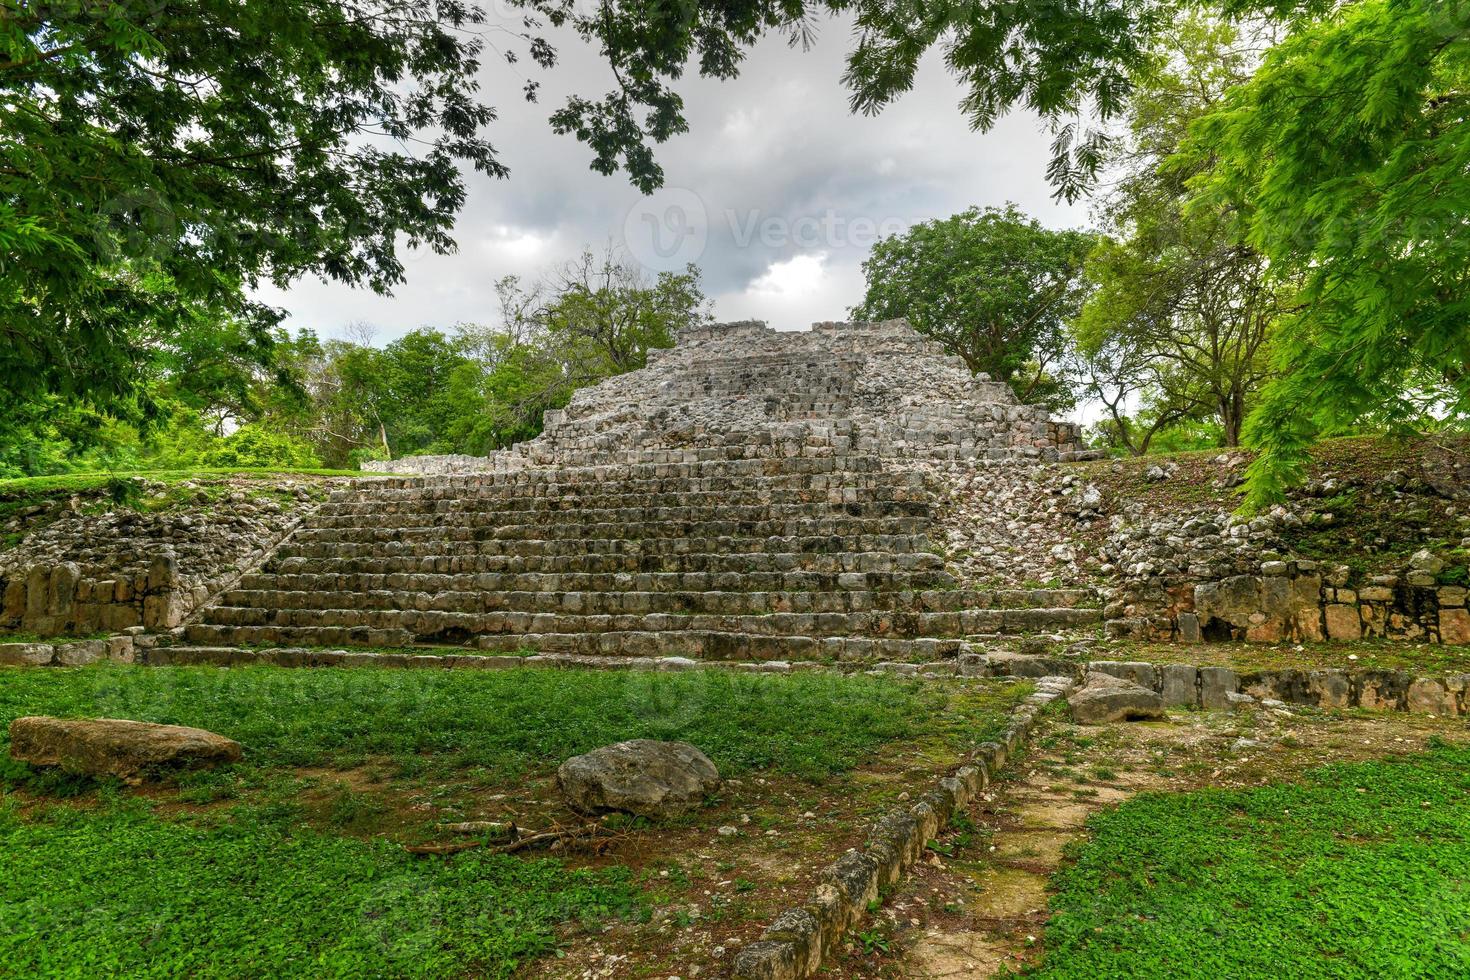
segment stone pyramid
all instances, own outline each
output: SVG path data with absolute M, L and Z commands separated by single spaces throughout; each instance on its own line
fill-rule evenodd
M 318 508 L 266 563 L 204 609 L 183 631 L 189 644 L 390 647 L 450 644 L 497 651 L 735 659 L 932 660 L 955 655 L 968 637 L 1096 622 L 1080 590 L 976 590 L 958 587 L 935 548 L 932 494 L 924 476 L 935 464 L 1070 459 L 1082 452 L 1075 428 L 1015 401 L 1006 385 L 977 376 L 901 320 L 878 323 L 823 323 L 806 332 L 776 332 L 756 322 L 716 325 L 684 331 L 673 349 L 652 356 L 647 367 L 578 392 L 564 411 L 548 413 L 542 436 L 489 457 L 422 457 L 396 461 L 392 478 L 362 481 Z

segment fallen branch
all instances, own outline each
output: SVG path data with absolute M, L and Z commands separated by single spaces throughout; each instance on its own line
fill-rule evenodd
M 406 845 L 405 849 L 410 853 L 425 855 L 439 855 L 452 854 L 471 849 L 484 848 L 494 854 L 507 854 L 538 847 L 597 839 L 602 844 L 623 836 L 605 830 L 599 823 L 589 823 L 572 827 L 560 827 L 514 839 L 506 843 L 492 845 L 488 841 L 480 840 L 438 844 Z

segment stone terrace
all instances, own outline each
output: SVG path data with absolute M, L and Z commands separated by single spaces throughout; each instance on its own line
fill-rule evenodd
M 196 645 L 404 646 L 416 644 L 473 645 L 485 650 L 755 659 L 929 660 L 954 655 L 967 637 L 1091 625 L 1100 617 L 1084 590 L 977 590 L 958 587 L 935 550 L 933 502 L 917 463 L 1071 459 L 1081 454 L 1074 427 L 1050 421 L 1042 409 L 1017 404 L 1006 386 L 975 375 L 901 320 L 882 323 L 818 324 L 812 331 L 780 333 L 749 322 L 686 330 L 673 350 L 655 352 L 648 367 L 578 392 L 565 411 L 548 413 L 544 435 L 489 458 L 431 457 L 396 461 L 397 477 L 366 481 L 332 496 L 268 561 L 186 626 L 185 640 Z

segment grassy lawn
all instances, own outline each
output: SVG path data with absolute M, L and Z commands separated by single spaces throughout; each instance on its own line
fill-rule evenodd
M 266 977 L 509 976 L 518 964 L 556 948 L 558 925 L 570 919 L 597 920 L 639 914 L 644 905 L 626 870 L 570 870 L 557 861 L 468 853 L 449 859 L 416 859 L 394 844 L 319 833 L 296 824 L 289 809 L 241 808 L 216 820 L 164 820 L 141 805 L 118 802 L 87 810 L 56 806 L 23 821 L 14 805 L 0 806 L 0 842 L 7 870 L 0 878 L 0 972 L 8 976 Z
M 1144 977 L 1441 977 L 1470 975 L 1470 749 L 1437 745 L 1425 754 L 1366 763 L 1336 764 L 1309 771 L 1301 782 L 1260 788 L 1143 795 L 1091 818 L 1092 839 L 1052 881 L 1055 889 L 1043 963 L 1034 976 L 1062 978 Z
M 0 725 L 20 715 L 106 716 L 200 727 L 232 737 L 245 745 L 248 764 L 256 767 L 355 766 L 370 758 L 390 760 L 404 771 L 474 769 L 493 781 L 509 781 L 605 743 L 636 737 L 677 738 L 697 744 L 729 776 L 764 767 L 810 779 L 849 769 L 884 741 L 942 731 L 945 696 L 938 685 L 896 684 L 891 679 L 814 674 L 777 677 L 708 671 L 670 674 L 536 670 L 471 672 L 358 668 L 298 670 L 263 667 L 224 670 L 208 667 L 162 669 L 104 665 L 79 671 L 11 671 L 0 685 Z
M 536 670 L 489 672 L 374 669 L 152 668 L 101 665 L 87 669 L 0 670 L 0 753 L 9 719 L 26 714 L 123 717 L 204 727 L 242 741 L 247 759 L 236 766 L 138 790 L 28 768 L 0 757 L 0 975 L 397 976 L 506 976 L 554 950 L 575 960 L 582 948 L 600 941 L 651 960 L 670 955 L 667 908 L 687 934 L 709 929 L 703 950 L 740 935 L 808 885 L 801 876 L 857 841 L 865 815 L 903 792 L 913 792 L 1003 725 L 1006 712 L 1027 690 L 822 674 L 627 673 Z M 555 793 L 553 770 L 568 755 L 630 737 L 678 738 L 702 747 L 731 781 L 704 809 L 659 827 L 635 820 L 612 824 L 622 835 L 606 853 L 410 855 L 401 845 L 456 839 L 445 824 L 466 820 L 512 821 L 531 831 L 575 820 Z

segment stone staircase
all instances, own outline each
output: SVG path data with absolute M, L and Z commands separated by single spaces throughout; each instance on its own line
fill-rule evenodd
M 819 328 L 815 335 L 781 335 L 745 324 L 694 331 L 649 367 L 580 393 L 539 439 L 487 459 L 421 459 L 414 464 L 432 473 L 364 481 L 333 495 L 265 562 L 187 624 L 181 641 L 195 646 L 394 647 L 450 645 L 489 651 L 752 660 L 927 661 L 955 655 L 967 637 L 1090 626 L 1101 617 L 1085 590 L 972 590 L 952 580 L 932 540 L 931 494 L 915 460 L 1010 453 L 1020 461 L 1077 451 L 1073 432 L 1010 402 L 1007 387 L 972 378 L 902 323 Z

